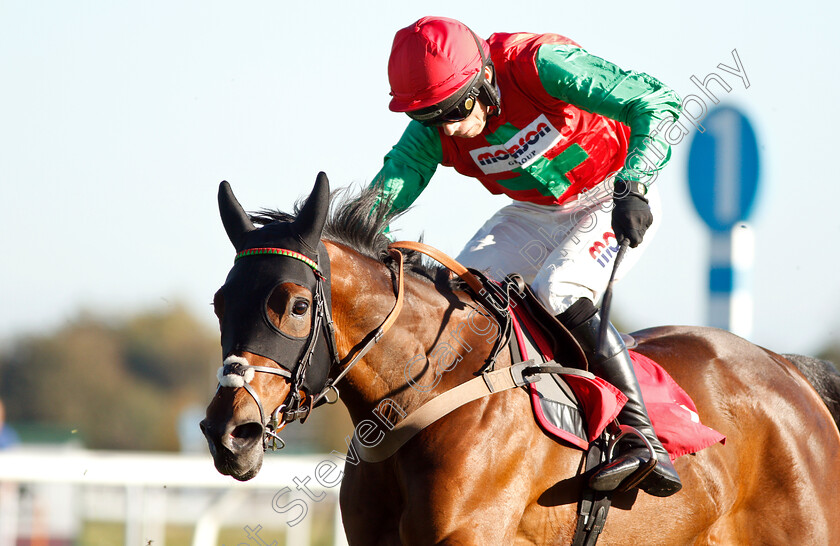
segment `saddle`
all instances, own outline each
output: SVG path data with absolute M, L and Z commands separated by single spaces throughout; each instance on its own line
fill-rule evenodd
M 510 306 L 518 316 L 527 316 L 533 318 L 531 331 L 538 330 L 547 346 L 556 361 L 562 362 L 569 367 L 576 367 L 584 370 L 588 369 L 587 359 L 583 350 L 575 338 L 559 321 L 538 299 L 529 286 L 519 274 L 511 274 L 506 277 L 505 282 L 511 284 L 516 289 L 511 292 L 511 299 Z
M 594 377 L 586 371 L 586 356 L 571 333 L 545 309 L 526 285 L 511 306 L 515 332 L 521 330 L 515 349 L 511 353 L 513 359 L 562 362 L 566 367 L 552 378 L 554 383 L 564 383 L 570 387 L 555 386 L 549 381 L 539 381 L 529 385 L 535 416 L 538 422 L 547 433 L 571 443 L 584 450 L 610 424 L 627 399 L 619 390 L 599 378 L 595 378 L 599 386 L 606 385 L 606 390 L 584 389 L 588 384 L 580 379 Z M 694 401 L 659 364 L 644 355 L 633 350 L 637 345 L 635 338 L 623 334 L 632 360 L 653 427 L 672 460 L 687 454 L 695 453 L 718 442 L 725 443 L 725 435 L 701 424 Z M 587 427 L 588 441 L 580 441 L 566 437 L 574 432 L 576 425 L 567 427 L 569 410 L 556 406 L 570 404 L 569 389 L 576 395 L 578 408 Z
M 513 364 L 531 359 L 547 370 L 557 368 L 555 372 L 541 380 L 530 384 L 528 388 L 536 420 L 548 434 L 572 444 L 583 450 L 587 450 L 591 441 L 600 436 L 617 415 L 627 398 L 616 388 L 590 373 L 585 352 L 571 333 L 540 302 L 527 284 L 517 275 L 509 275 L 504 282 L 515 284 L 510 303 L 513 332 L 511 339 L 511 360 Z

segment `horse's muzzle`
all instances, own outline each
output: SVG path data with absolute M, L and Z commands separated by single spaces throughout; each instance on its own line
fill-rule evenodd
M 220 473 L 231 476 L 240 481 L 245 481 L 254 477 L 261 467 L 263 458 L 262 439 L 264 435 L 264 427 L 259 423 L 254 421 L 238 424 L 230 423 L 215 423 L 206 418 L 198 424 L 205 437 L 216 468 Z

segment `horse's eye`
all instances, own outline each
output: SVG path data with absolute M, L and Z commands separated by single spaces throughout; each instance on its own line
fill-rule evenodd
M 299 316 L 305 315 L 309 308 L 309 302 L 305 300 L 298 300 L 293 303 L 292 309 L 292 314 Z

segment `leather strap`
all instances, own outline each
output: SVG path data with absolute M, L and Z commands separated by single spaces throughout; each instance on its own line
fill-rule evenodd
M 364 345 L 356 351 L 351 360 L 340 374 L 332 381 L 328 382 L 324 389 L 313 399 L 313 406 L 326 396 L 329 391 L 335 388 L 336 383 L 346 375 L 350 370 L 381 338 L 391 327 L 397 319 L 403 306 L 404 298 L 404 282 L 403 275 L 404 257 L 400 251 L 396 249 L 389 249 L 389 252 L 394 256 L 397 261 L 397 287 L 396 300 L 392 309 L 386 318 Z
M 445 266 L 463 279 L 477 294 L 481 294 L 485 289 L 481 281 L 464 266 L 446 254 L 439 250 L 423 243 L 412 241 L 398 241 L 390 244 L 388 248 L 400 248 L 420 252 L 429 256 Z
M 524 375 L 541 374 L 552 374 L 573 375 L 585 377 L 591 379 L 595 378 L 594 374 L 588 371 L 577 368 L 572 368 L 548 363 L 544 365 L 534 365 L 529 367 L 524 370 Z
M 605 525 L 608 512 L 611 505 L 613 492 L 606 492 L 594 491 L 585 484 L 582 489 L 577 512 L 578 517 L 575 532 L 571 542 L 571 546 L 595 546 Z M 586 455 L 585 470 L 584 478 L 588 478 L 588 471 L 600 466 L 606 459 L 606 443 L 604 435 L 590 443 L 590 447 Z
M 361 459 L 371 463 L 380 462 L 390 457 L 414 436 L 428 426 L 461 406 L 494 393 L 512 389 L 539 380 L 539 374 L 523 377 L 522 372 L 526 367 L 534 365 L 533 361 L 529 360 L 515 365 L 483 374 L 445 392 L 428 401 L 397 424 L 376 445 L 368 446 L 362 445 L 355 434 L 352 439 L 353 447 Z
M 391 255 L 395 257 L 397 261 L 397 291 L 395 303 L 390 313 L 379 327 L 377 335 L 379 337 L 391 327 L 399 316 L 403 305 L 404 297 L 404 282 L 403 278 L 404 256 L 397 250 L 390 251 Z

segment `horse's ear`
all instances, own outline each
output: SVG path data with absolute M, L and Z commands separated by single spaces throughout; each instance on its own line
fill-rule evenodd
M 325 173 L 320 172 L 316 179 L 315 185 L 311 193 L 294 223 L 295 230 L 299 233 L 303 241 L 312 249 L 317 248 L 328 213 L 330 192 L 328 179 Z
M 236 250 L 240 250 L 240 243 L 244 234 L 256 229 L 247 214 L 234 195 L 232 189 L 227 181 L 222 181 L 219 186 L 218 199 L 220 213 L 224 227 L 229 238 Z

